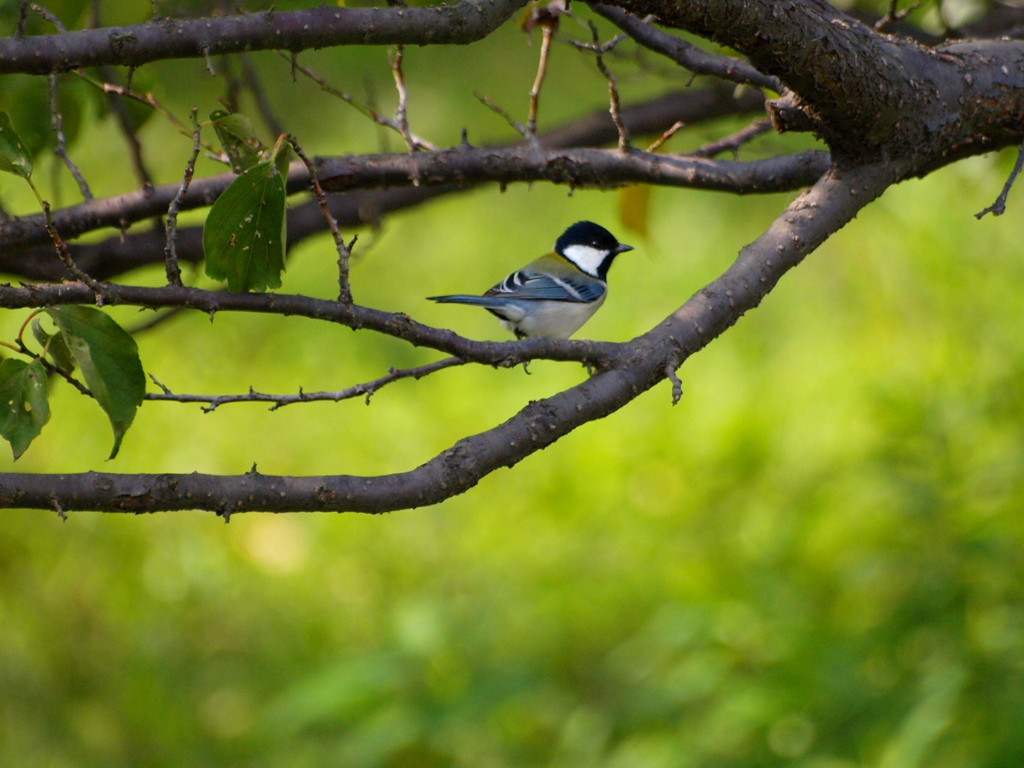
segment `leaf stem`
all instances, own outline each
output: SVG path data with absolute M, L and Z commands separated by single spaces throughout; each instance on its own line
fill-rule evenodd
M 43 309 L 37 309 L 30 313 L 19 329 L 17 336 L 18 343 L 24 347 L 22 338 L 25 331 L 32 319 L 33 319 L 44 311 Z

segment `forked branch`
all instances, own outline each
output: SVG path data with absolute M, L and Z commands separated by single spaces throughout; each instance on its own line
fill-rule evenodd
M 734 265 L 648 333 L 626 344 L 605 345 L 610 354 L 596 374 L 574 388 L 528 405 L 505 423 L 462 440 L 413 471 L 375 477 L 346 476 L 284 477 L 252 473 L 224 477 L 196 474 L 168 475 L 90 473 L 54 475 L 0 474 L 0 506 L 47 509 L 137 512 L 207 509 L 226 517 L 241 511 L 354 511 L 375 513 L 434 504 L 472 488 L 481 478 L 502 467 L 510 467 L 587 422 L 607 416 L 667 377 L 669 372 L 712 341 L 764 298 L 781 277 L 829 236 L 850 221 L 860 209 L 884 191 L 893 178 L 884 168 L 872 166 L 827 173 L 810 189 L 799 196 L 759 239 L 742 250 Z M 532 339 L 511 344 L 526 346 L 542 340 Z M 23 289 L 0 289 L 1 294 Z

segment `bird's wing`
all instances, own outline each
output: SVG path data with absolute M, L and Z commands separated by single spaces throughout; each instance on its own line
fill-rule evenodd
M 521 300 L 548 300 L 587 303 L 594 301 L 601 297 L 606 290 L 605 284 L 581 273 L 577 274 L 556 274 L 549 272 L 539 272 L 529 267 L 525 267 L 510 275 L 485 293 L 485 297 L 500 297 L 504 296 Z

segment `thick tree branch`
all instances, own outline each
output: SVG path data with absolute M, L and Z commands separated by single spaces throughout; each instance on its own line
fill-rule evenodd
M 621 117 L 633 135 L 660 133 L 680 119 L 690 125 L 729 115 L 763 112 L 763 98 L 759 92 L 751 90 L 737 96 L 732 88 L 714 86 L 670 93 L 647 102 L 624 108 Z M 73 259 L 88 273 L 103 280 L 164 259 L 164 236 L 150 229 L 112 237 L 95 244 L 68 246 Z M 435 187 L 408 187 L 383 190 L 363 190 L 329 196 L 329 206 L 340 227 L 349 229 L 370 224 L 376 226 L 384 215 L 468 187 L 451 185 Z M 4 230 L 0 226 L 0 272 L 18 275 L 33 280 L 60 280 L 66 277 L 65 269 L 53 259 L 52 245 L 29 247 L 3 237 Z M 539 140 L 544 147 L 559 148 L 608 144 L 616 139 L 617 131 L 606 109 L 540 135 Z M 289 209 L 287 247 L 292 248 L 308 236 L 321 232 L 326 226 L 316 204 L 312 202 Z M 179 229 L 178 252 L 180 260 L 194 262 L 203 260 L 201 226 Z
M 547 181 L 577 187 L 610 187 L 623 184 L 642 183 L 732 192 L 738 194 L 787 191 L 812 183 L 829 166 L 827 153 L 815 151 L 743 162 L 655 154 L 634 150 L 628 152 L 594 149 L 558 150 L 536 150 L 525 148 L 501 150 L 455 148 L 448 151 L 367 157 L 354 162 L 346 157 L 323 159 L 317 166 L 324 188 L 331 191 L 343 191 L 354 187 L 393 186 L 412 183 L 415 178 L 422 184 Z
M 470 185 L 486 182 L 513 183 L 545 180 L 577 187 L 603 187 L 637 182 L 732 192 L 739 194 L 786 191 L 810 184 L 828 167 L 827 153 L 809 152 L 768 159 L 742 162 L 660 155 L 638 152 L 626 155 L 616 151 L 595 149 L 550 150 L 519 147 L 488 149 L 458 147 L 448 150 L 316 159 L 323 189 L 334 192 L 377 187 Z M 179 183 L 81 203 L 52 213 L 57 231 L 67 239 L 104 227 L 120 227 L 163 213 L 179 191 Z M 3 249 L 42 244 L 48 237 L 44 216 L 38 214 L 0 222 L 0 245 Z M 193 181 L 181 200 L 180 211 L 211 205 L 236 176 L 226 173 Z M 286 184 L 290 194 L 308 190 L 310 176 L 302 163 L 294 163 Z
M 615 3 L 637 15 L 653 14 L 664 24 L 679 27 L 740 50 L 758 70 L 775 76 L 800 98 L 793 105 L 803 109 L 814 130 L 829 144 L 840 164 L 855 165 L 887 158 L 898 159 L 903 177 L 922 175 L 955 160 L 1005 146 L 1020 144 L 1024 134 L 1024 43 L 1012 40 L 954 42 L 931 49 L 912 41 L 878 33 L 821 0 L 621 0 Z
M 464 439 L 413 471 L 375 477 L 334 476 L 284 477 L 256 474 L 225 477 L 206 475 L 125 475 L 97 473 L 54 475 L 0 474 L 0 506 L 48 509 L 144 512 L 206 508 L 226 517 L 240 511 L 342 511 L 381 512 L 433 504 L 472 488 L 481 478 L 502 467 L 511 466 L 587 422 L 607 416 L 665 378 L 676 367 L 731 326 L 745 312 L 757 306 L 779 279 L 831 234 L 852 219 L 860 209 L 883 191 L 894 178 L 882 167 L 832 171 L 794 201 L 762 237 L 744 249 L 727 272 L 699 292 L 652 331 L 626 344 L 616 345 L 602 370 L 579 385 L 552 397 L 531 403 L 504 424 Z M 0 289 L 1 295 L 26 289 Z
M 419 7 L 353 8 L 324 7 L 297 11 L 270 11 L 215 18 L 183 19 L 160 19 L 139 25 L 104 28 L 39 36 L 0 38 L 0 74 L 16 73 L 45 74 L 83 67 L 107 65 L 137 66 L 162 59 L 205 58 L 221 54 L 274 49 L 297 51 L 340 45 L 439 44 L 466 44 L 485 37 L 525 4 L 525 0 L 464 0 L 455 4 Z

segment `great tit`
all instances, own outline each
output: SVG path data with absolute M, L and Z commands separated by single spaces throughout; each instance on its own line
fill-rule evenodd
M 607 294 L 607 273 L 616 256 L 634 248 L 620 243 L 606 229 L 592 222 L 580 221 L 569 227 L 556 241 L 552 252 L 543 256 L 508 276 L 481 296 L 463 294 L 428 297 L 431 301 L 481 306 L 497 316 L 502 325 L 520 339 L 532 336 L 555 338 L 568 338 L 584 324 L 604 302 Z

